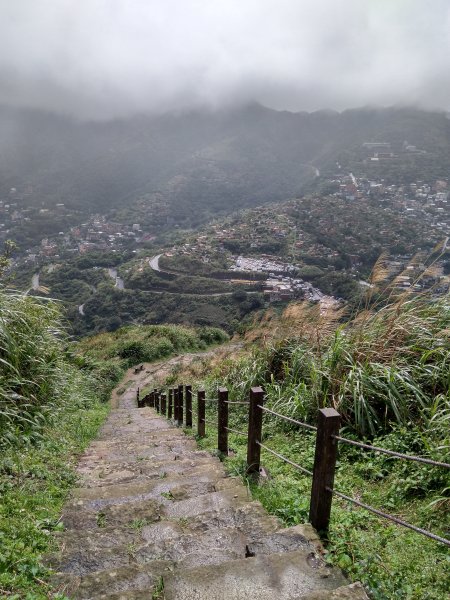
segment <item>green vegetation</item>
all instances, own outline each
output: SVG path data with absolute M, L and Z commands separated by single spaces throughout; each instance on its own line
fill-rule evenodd
M 107 412 L 107 407 L 101 400 L 106 398 L 122 373 L 120 368 L 113 372 L 75 355 L 62 327 L 59 309 L 55 303 L 17 294 L 0 291 L 0 358 L 2 365 L 0 373 L 0 524 L 0 594 L 13 598 L 48 599 L 48 572 L 39 562 L 41 556 L 51 545 L 50 531 L 57 530 L 61 507 L 74 480 L 73 462 L 75 457 L 95 435 Z
M 50 424 L 56 422 L 59 417 L 59 412 L 67 406 L 82 408 L 84 404 L 84 397 L 92 398 L 94 391 L 99 389 L 99 380 L 93 372 L 95 365 L 88 365 L 74 358 L 72 350 L 62 326 L 59 308 L 55 303 L 48 301 L 41 301 L 25 295 L 0 292 L 0 358 L 2 365 L 0 376 L 0 446 L 13 445 L 17 443 L 36 442 L 42 438 L 42 431 Z M 102 379 L 100 389 L 108 391 L 118 377 L 114 381 Z
M 342 325 L 343 314 L 321 314 L 317 308 L 299 307 L 286 310 L 285 322 L 278 323 L 278 337 L 243 358 L 205 367 L 197 377 L 199 386 L 205 386 L 209 398 L 220 385 L 228 387 L 231 400 L 245 399 L 251 386 L 261 385 L 265 388 L 267 406 L 281 413 L 314 424 L 318 408 L 332 405 L 342 414 L 344 435 L 389 449 L 450 462 L 450 400 L 449 369 L 450 347 L 448 335 L 450 320 L 448 297 L 432 301 L 428 298 L 401 296 L 375 311 L 363 310 L 351 320 Z M 334 499 L 326 558 L 344 569 L 351 578 L 363 581 L 375 600 L 444 598 L 448 590 L 448 550 L 443 545 L 396 526 L 348 503 Z M 447 470 L 399 460 L 341 444 L 335 486 L 341 492 L 447 538 L 450 525 L 450 478 Z M 263 450 L 262 461 L 271 478 L 259 485 L 249 481 L 254 496 L 288 525 L 308 520 L 310 479 Z M 295 425 L 265 414 L 263 429 L 263 443 L 306 468 L 312 469 L 315 436 Z M 229 442 L 236 455 L 225 460 L 233 473 L 245 474 L 246 438 L 232 434 Z M 233 404 L 230 417 L 230 427 L 246 432 L 246 408 Z M 216 447 L 216 430 L 208 428 L 208 437 L 200 443 L 211 450 Z M 214 421 L 216 407 L 210 405 L 207 420 Z
M 156 273 L 148 266 L 138 272 L 133 272 L 130 277 L 125 278 L 125 286 L 128 288 L 142 290 L 157 290 L 155 291 L 165 290 L 171 292 L 189 294 L 201 294 L 228 293 L 232 292 L 233 288 L 228 282 L 193 276 L 175 276 L 171 279 L 163 278 Z
M 0 461 L 0 596 L 14 599 L 45 600 L 50 597 L 49 572 L 41 563 L 41 555 L 54 549 L 56 545 L 51 533 L 60 529 L 59 520 L 63 504 L 76 481 L 74 470 L 76 456 L 82 451 L 95 436 L 107 413 L 107 405 L 101 403 L 91 395 L 83 395 L 84 408 L 79 408 L 80 398 L 76 396 L 78 403 L 71 407 L 67 405 L 59 409 L 57 422 L 40 428 L 40 439 L 32 443 L 26 440 L 3 449 Z
M 209 326 L 221 328 L 231 334 L 239 327 L 245 317 L 263 305 L 262 295 L 253 294 L 247 298 L 235 298 L 231 295 L 218 297 L 183 296 L 174 294 L 148 292 L 137 290 L 119 290 L 108 285 L 101 284 L 98 289 L 97 293 L 84 304 L 84 316 L 79 315 L 78 309 L 68 313 L 74 333 L 79 336 L 106 331 L 113 331 L 122 326 L 130 323 L 159 324 L 168 322 L 194 326 Z
M 222 330 L 210 327 L 193 328 L 173 325 L 155 326 L 150 325 L 146 326 L 130 326 L 122 328 L 112 333 L 105 333 L 89 338 L 82 339 L 78 347 L 80 352 L 85 356 L 85 360 L 92 360 L 100 362 L 112 368 L 125 368 L 135 365 L 140 362 L 149 362 L 167 357 L 176 353 L 205 350 L 208 346 L 223 343 L 228 340 L 228 335 Z

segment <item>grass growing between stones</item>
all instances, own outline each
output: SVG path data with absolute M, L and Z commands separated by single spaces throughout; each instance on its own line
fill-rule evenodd
M 51 533 L 60 529 L 59 518 L 63 504 L 76 481 L 74 468 L 77 456 L 95 436 L 108 411 L 108 405 L 92 402 L 88 408 L 72 410 L 66 407 L 59 415 L 57 423 L 44 429 L 40 444 L 9 447 L 3 451 L 0 465 L 0 598 L 38 600 L 51 597 L 64 598 L 49 586 L 50 571 L 41 564 L 41 556 L 56 546 Z

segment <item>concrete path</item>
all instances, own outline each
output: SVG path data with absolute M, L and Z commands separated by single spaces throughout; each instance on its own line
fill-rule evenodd
M 359 584 L 349 585 L 339 570 L 327 567 L 322 560 L 322 549 L 314 531 L 308 524 L 285 529 L 274 517 L 269 516 L 258 502 L 253 501 L 241 481 L 226 475 L 220 461 L 206 452 L 199 451 L 194 440 L 149 408 L 136 409 L 136 388 L 130 386 L 114 406 L 97 439 L 81 457 L 78 467 L 80 485 L 65 506 L 62 517 L 66 529 L 59 534 L 60 551 L 46 559 L 56 572 L 54 583 L 71 599 L 234 600 L 367 599 Z

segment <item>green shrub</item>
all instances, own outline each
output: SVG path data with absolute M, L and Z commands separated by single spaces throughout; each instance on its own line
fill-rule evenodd
M 155 359 L 166 357 L 170 355 L 174 352 L 174 346 L 170 339 L 166 337 L 161 337 L 155 341 L 152 345 L 152 352 Z
M 222 343 L 228 341 L 229 337 L 223 330 L 217 328 L 211 327 L 203 327 L 199 333 L 199 338 L 207 344 L 211 344 Z
M 133 364 L 147 360 L 148 352 L 148 345 L 145 341 L 139 340 L 134 340 L 130 341 L 124 342 L 122 346 L 118 349 L 117 353 L 120 358 L 125 359 L 131 364 Z

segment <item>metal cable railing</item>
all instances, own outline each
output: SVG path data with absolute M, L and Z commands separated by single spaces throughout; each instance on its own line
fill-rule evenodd
M 258 409 L 259 408 L 265 412 L 269 413 L 285 420 L 293 423 L 307 429 L 316 431 L 317 427 L 304 423 L 290 417 L 283 415 L 272 410 L 267 408 L 268 407 L 258 405 Z
M 271 449 L 263 444 L 261 442 L 257 441 L 257 445 L 280 459 L 285 462 L 293 466 L 303 473 L 304 473 L 310 476 L 313 476 L 313 472 L 310 471 L 301 466 L 280 454 Z
M 326 487 L 327 490 L 338 497 L 345 500 L 379 516 L 391 521 L 399 525 L 414 531 L 436 541 L 443 543 L 448 546 L 450 546 L 450 540 L 442 537 L 416 526 L 406 522 L 388 513 L 382 511 L 371 506 L 361 502 L 338 491 L 328 487 Z
M 446 468 L 450 469 L 450 464 L 412 455 L 409 455 L 370 445 L 345 438 L 340 436 L 334 435 L 332 437 L 337 440 L 344 443 L 361 448 L 368 450 L 373 451 L 379 452 L 390 456 L 407 460 L 431 465 L 433 466 Z
M 243 401 L 225 401 L 225 404 L 232 405 L 244 405 L 248 406 L 249 404 L 249 402 Z
M 243 432 L 240 431 L 229 427 L 225 427 L 226 432 L 227 431 L 238 435 L 247 436 L 247 433 Z
M 450 464 L 428 458 L 406 454 L 349 439 L 339 435 L 340 427 L 340 416 L 335 410 L 330 408 L 319 410 L 317 427 L 277 412 L 264 406 L 264 391 L 260 388 L 251 388 L 250 401 L 228 400 L 228 390 L 219 387 L 217 398 L 204 398 L 204 391 L 198 391 L 198 401 L 186 406 L 185 414 L 192 416 L 196 408 L 198 415 L 199 436 L 205 436 L 205 424 L 218 432 L 218 450 L 226 455 L 228 451 L 227 438 L 228 433 L 247 437 L 247 471 L 248 475 L 260 473 L 260 448 L 304 474 L 313 477 L 310 510 L 310 521 L 316 529 L 325 531 L 328 527 L 331 513 L 330 494 L 394 523 L 450 547 L 450 540 L 410 523 L 349 496 L 331 487 L 335 475 L 338 442 L 372 452 L 376 452 L 400 459 L 441 468 L 450 469 Z M 308 430 L 316 432 L 316 449 L 313 472 L 305 468 L 260 442 L 262 434 L 263 413 L 269 414 Z M 248 433 L 228 426 L 228 405 L 242 405 L 249 406 Z M 205 403 L 215 403 L 211 408 L 212 421 L 205 419 Z M 152 392 L 140 400 L 143 406 L 148 398 L 158 400 Z M 157 405 L 156 410 L 165 412 L 164 408 Z M 139 390 L 136 396 L 139 402 Z

